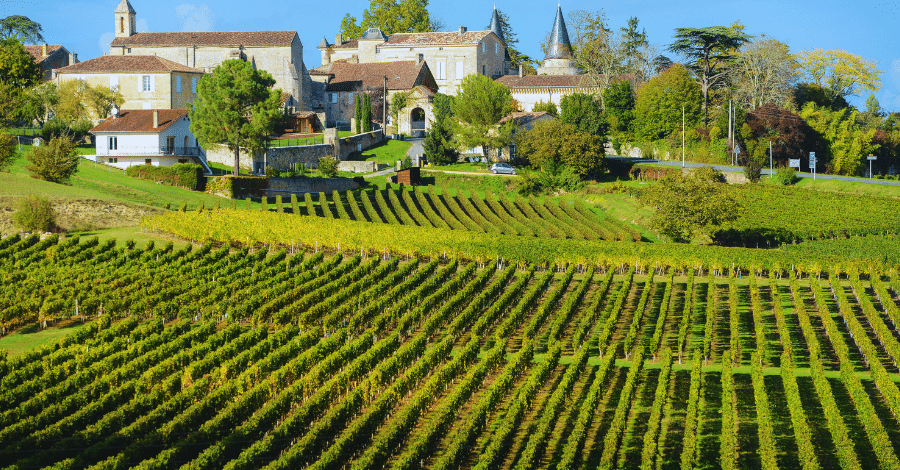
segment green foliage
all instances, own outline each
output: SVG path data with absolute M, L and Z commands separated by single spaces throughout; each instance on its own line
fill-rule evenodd
M 602 138 L 606 133 L 606 118 L 603 113 L 601 105 L 594 95 L 582 93 L 574 93 L 563 96 L 560 103 L 561 110 L 560 121 L 573 125 L 581 132 L 597 135 Z
M 380 28 L 385 35 L 390 35 L 395 33 L 418 32 L 429 32 L 436 26 L 435 21 L 431 18 L 427 9 L 428 0 L 371 0 L 369 8 L 364 10 L 362 23 L 358 25 L 357 18 L 348 13 L 344 17 L 341 24 L 341 33 L 343 37 L 348 39 L 362 37 L 368 28 Z
M 276 83 L 269 73 L 261 70 L 255 70 L 251 62 L 236 59 L 225 61 L 214 69 L 212 74 L 205 76 L 199 81 L 197 89 L 197 98 L 190 111 L 190 129 L 202 146 L 206 147 L 219 144 L 225 145 L 234 155 L 234 173 L 238 176 L 240 168 L 240 149 L 245 148 L 252 152 L 259 151 L 267 147 L 266 137 L 273 133 L 275 125 L 281 115 L 281 91 L 270 89 Z
M 843 50 L 831 50 L 816 49 L 812 50 L 803 50 L 796 54 L 798 65 L 804 76 L 808 81 L 824 88 L 830 98 L 862 94 L 864 91 L 877 92 L 881 87 L 881 81 L 879 77 L 883 72 L 877 69 L 877 63 L 855 55 Z
M 7 39 L 0 41 L 0 82 L 11 85 L 22 90 L 41 83 L 43 76 L 39 67 L 32 56 L 28 53 L 17 39 Z
M 410 156 L 409 155 L 405 155 L 401 160 L 400 169 L 402 170 L 407 169 L 412 167 L 412 161 Z
M 524 196 L 535 196 L 549 194 L 569 193 L 577 191 L 584 188 L 584 182 L 579 174 L 575 173 L 570 167 L 564 166 L 555 166 L 547 170 L 527 171 L 522 172 L 515 183 L 515 188 L 518 193 Z
M 545 102 L 542 100 L 535 104 L 533 108 L 533 112 L 546 112 L 551 115 L 555 117 L 559 117 L 559 111 L 555 103 L 551 102 Z
M 183 187 L 192 190 L 198 190 L 199 183 L 203 180 L 203 167 L 197 164 L 180 163 L 170 166 L 136 165 L 127 168 L 126 172 L 127 176 L 150 180 L 172 186 Z
M 363 118 L 362 112 L 361 97 L 359 92 L 355 96 L 355 107 L 354 118 L 355 134 L 361 134 L 362 130 L 361 122 Z
M 46 144 L 33 150 L 27 157 L 30 164 L 25 167 L 33 177 L 49 182 L 66 184 L 78 169 L 78 165 L 80 158 L 75 151 L 75 144 L 64 137 L 57 137 L 52 139 Z
M 42 28 L 40 24 L 31 20 L 27 17 L 19 15 L 13 15 L 0 20 L 0 40 L 16 39 L 25 42 L 29 42 L 33 44 L 38 44 L 46 42 L 42 35 Z
M 51 81 L 31 87 L 26 93 L 23 100 L 21 117 L 27 122 L 36 121 L 41 127 L 48 120 L 48 116 L 54 111 L 59 100 L 57 85 Z
M 29 195 L 20 200 L 15 211 L 12 216 L 12 220 L 16 227 L 23 231 L 36 232 L 47 232 L 53 229 L 56 225 L 56 214 L 48 200 L 42 197 Z
M 329 155 L 322 157 L 318 160 L 318 168 L 322 173 L 324 175 L 329 178 L 333 178 L 337 176 L 338 172 L 338 168 L 339 160 L 335 157 Z
M 635 100 L 634 91 L 630 82 L 623 80 L 611 84 L 603 93 L 603 101 L 605 105 L 605 111 L 607 115 L 612 129 L 622 132 L 630 132 L 634 116 Z
M 773 180 L 776 184 L 783 186 L 789 186 L 794 184 L 798 181 L 797 173 L 796 169 L 786 166 L 779 166 L 776 170 Z
M 528 160 L 532 167 L 539 168 L 544 172 L 554 175 L 564 168 L 570 169 L 573 173 L 583 176 L 595 173 L 603 168 L 604 158 L 603 139 L 595 135 L 580 131 L 575 126 L 555 119 L 540 121 L 531 129 L 517 135 L 516 142 L 518 155 Z
M 0 131 L 0 171 L 7 171 L 9 167 L 18 155 L 17 152 L 17 143 L 14 137 Z
M 438 165 L 447 165 L 456 162 L 459 154 L 453 144 L 453 126 L 452 105 L 453 97 L 442 94 L 436 94 L 433 101 L 433 108 L 434 119 L 423 142 L 424 157 L 431 163 Z
M 680 131 L 682 126 L 682 111 L 683 107 L 687 129 L 698 126 L 702 115 L 701 110 L 702 97 L 700 88 L 691 77 L 687 69 L 679 65 L 674 65 L 645 84 L 638 90 L 635 105 L 635 113 L 634 131 L 637 136 L 651 140 L 659 139 Z
M 715 228 L 737 219 L 741 211 L 741 207 L 722 183 L 710 182 L 705 175 L 693 173 L 686 175 L 671 175 L 663 178 L 655 184 L 644 190 L 641 199 L 643 203 L 654 208 L 655 212 L 650 222 L 653 228 L 676 242 L 688 242 L 699 235 L 709 236 Z
M 398 117 L 400 112 L 407 107 L 412 96 L 412 91 L 404 91 L 402 92 L 396 92 L 391 98 L 389 111 L 392 118 L 392 122 L 398 123 Z
M 760 181 L 762 169 L 764 165 L 763 161 L 759 158 L 753 157 L 749 157 L 747 161 L 743 167 L 743 171 L 746 178 L 752 183 L 756 183 Z
M 808 83 L 804 82 L 796 85 L 793 91 L 793 99 L 798 108 L 803 108 L 807 103 L 812 102 L 819 107 L 826 107 L 834 111 L 844 109 L 850 106 L 844 97 L 839 95 L 834 95 L 824 87 L 813 83 Z
M 812 103 L 807 103 L 799 114 L 824 140 L 828 144 L 823 155 L 817 154 L 817 164 L 825 163 L 829 166 L 832 174 L 847 175 L 858 175 L 864 168 L 864 158 L 878 148 L 874 140 L 876 130 L 863 127 L 857 121 L 858 112 L 849 108 L 837 111 L 833 111 L 827 108 L 821 108 Z
M 370 94 L 366 93 L 363 96 L 361 115 L 362 121 L 362 132 L 366 133 L 371 132 L 372 128 L 372 111 L 371 98 Z
M 205 191 L 211 194 L 218 195 L 230 198 L 238 198 L 250 196 L 257 197 L 262 196 L 268 188 L 268 179 L 257 177 L 228 175 L 223 177 L 207 178 Z
M 498 127 L 499 121 L 512 111 L 513 101 L 510 90 L 505 86 L 485 76 L 478 74 L 467 75 L 461 82 L 457 94 L 451 105 L 452 113 L 457 121 L 455 131 L 459 144 L 463 147 L 472 148 L 482 146 L 486 158 L 489 154 L 489 149 L 503 147 L 510 141 L 514 125 L 511 121 Z

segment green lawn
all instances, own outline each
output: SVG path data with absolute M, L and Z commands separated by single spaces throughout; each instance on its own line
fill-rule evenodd
M 51 327 L 41 330 L 37 324 L 30 325 L 0 339 L 0 349 L 8 351 L 10 356 L 16 356 L 28 351 L 45 345 L 54 343 L 65 336 L 75 332 L 83 326 L 78 323 L 62 328 L 56 327 Z
M 361 161 L 374 161 L 379 164 L 395 165 L 396 160 L 405 158 L 407 152 L 412 146 L 411 142 L 395 140 L 386 140 L 381 143 L 362 152 L 361 156 L 355 157 Z

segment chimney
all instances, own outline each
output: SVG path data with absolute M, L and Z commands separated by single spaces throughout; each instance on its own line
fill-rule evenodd
M 74 64 L 79 63 L 77 53 L 71 52 L 69 55 L 69 65 L 73 65 Z M 103 54 L 106 55 L 106 53 Z
M 335 40 L 334 45 L 337 46 L 341 45 L 343 42 L 342 35 L 340 34 L 336 34 L 335 36 Z
M 520 65 L 518 68 L 518 74 L 520 78 L 522 78 L 524 74 L 523 69 L 523 65 Z
M 47 57 L 48 55 L 48 46 L 47 44 L 43 44 L 42 47 L 42 57 Z
M 459 29 L 459 33 L 461 34 L 467 32 L 467 27 L 465 26 L 460 26 Z
M 153 113 L 153 127 L 154 129 L 158 127 L 159 121 L 159 115 L 158 110 L 154 110 Z

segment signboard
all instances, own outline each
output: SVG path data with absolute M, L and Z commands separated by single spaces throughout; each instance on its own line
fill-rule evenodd
M 875 156 L 868 156 L 867 159 L 868 160 L 870 161 L 877 160 L 877 157 Z
M 799 159 L 789 159 L 789 167 L 795 168 L 799 169 L 801 165 L 801 160 Z

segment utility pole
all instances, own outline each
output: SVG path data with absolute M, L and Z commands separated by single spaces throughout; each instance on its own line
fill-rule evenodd
M 682 119 L 683 123 L 682 124 L 682 167 L 686 166 L 685 165 L 685 106 L 683 106 Z
M 383 130 L 382 128 L 383 133 L 382 138 L 385 139 L 387 138 L 387 125 L 386 114 L 387 104 L 386 97 L 387 99 L 386 89 L 386 85 L 387 79 L 386 75 L 382 77 L 384 78 L 383 98 Z
M 732 125 L 732 103 L 733 102 L 729 101 L 728 109 L 729 113 L 728 124 L 728 139 L 730 152 L 732 155 L 730 155 L 733 162 L 733 146 Z
M 772 147 L 772 143 L 773 142 L 769 141 L 770 165 L 770 179 L 772 178 L 773 174 L 773 166 Z

